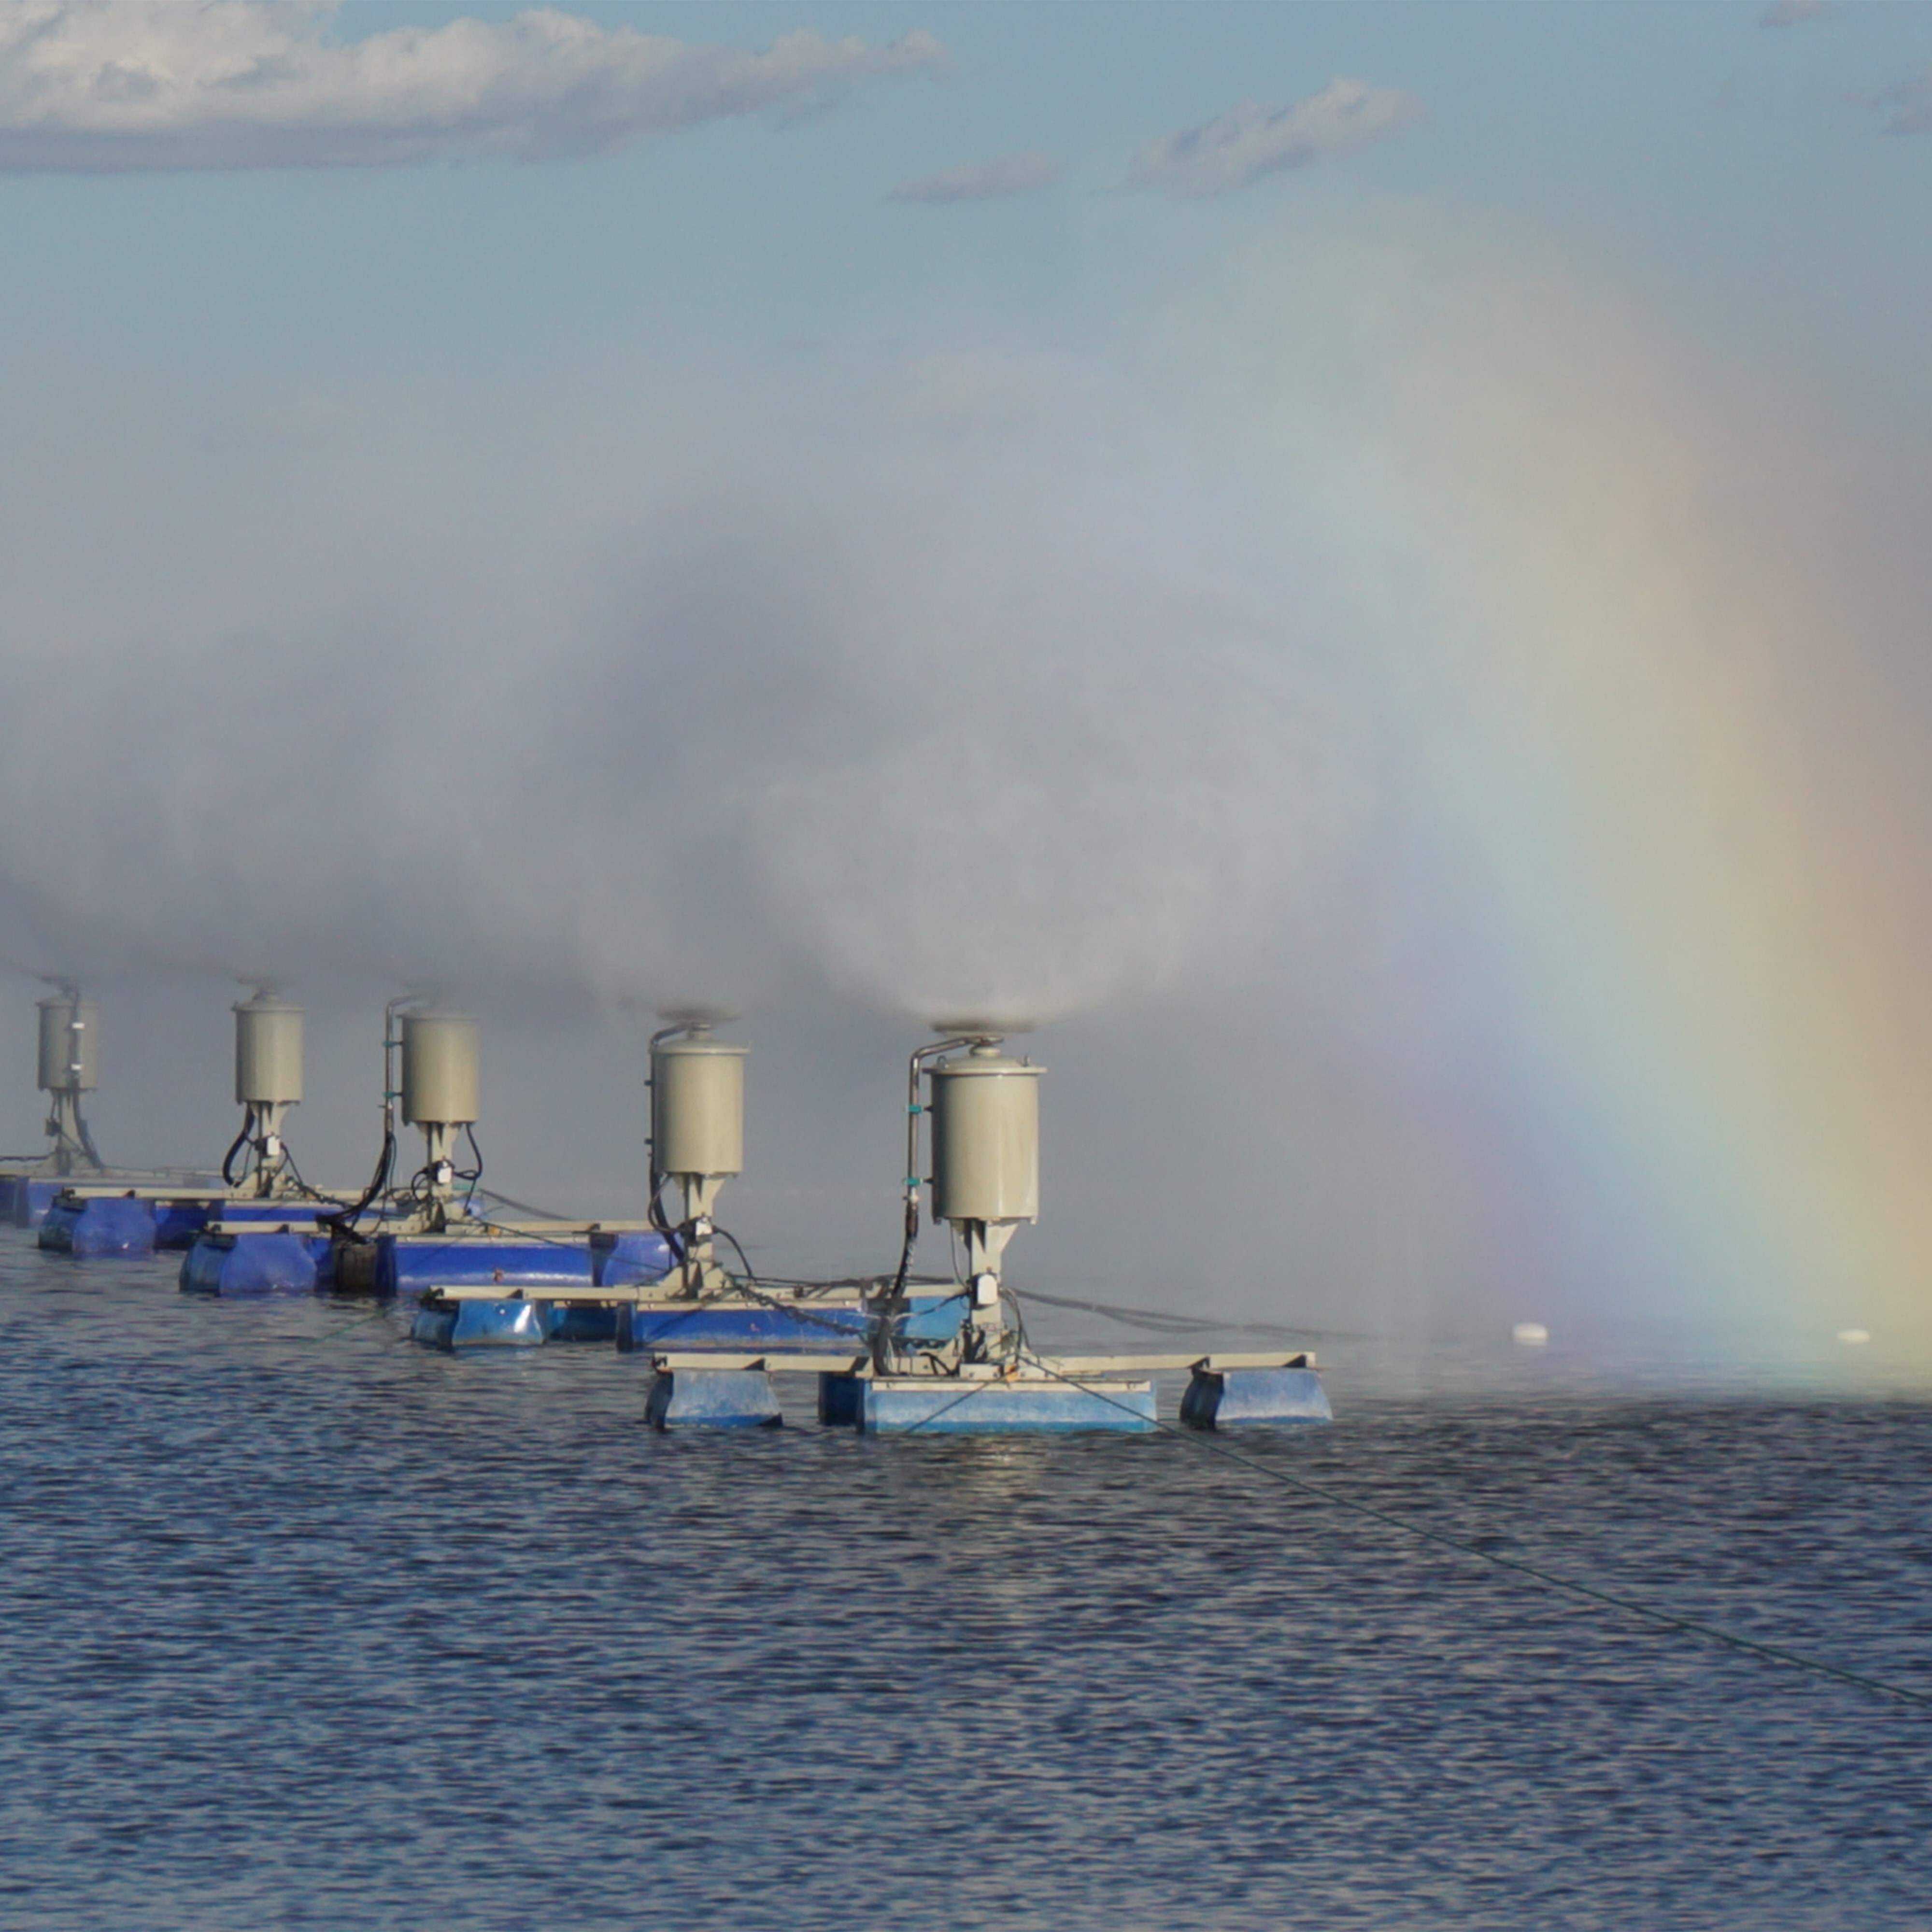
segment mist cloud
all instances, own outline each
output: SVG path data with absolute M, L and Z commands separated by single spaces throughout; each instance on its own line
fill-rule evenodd
M 1130 184 L 1138 188 L 1166 188 L 1196 197 L 1220 194 L 1246 188 L 1266 174 L 1366 148 L 1415 123 L 1425 111 L 1417 95 L 1339 76 L 1316 94 L 1283 108 L 1270 108 L 1256 100 L 1244 100 L 1209 122 L 1163 136 L 1144 144 L 1133 159 Z
M 542 8 L 496 25 L 465 17 L 433 28 L 404 25 L 349 43 L 326 38 L 334 6 L 234 0 L 187 6 L 159 0 L 18 0 L 0 14 L 0 170 L 97 171 L 393 165 L 496 154 L 535 158 L 603 152 L 640 137 L 769 108 L 814 105 L 869 80 L 943 65 L 946 51 L 928 33 L 916 30 L 885 46 L 799 29 L 759 51 L 684 43 Z
M 950 1010 L 1040 1018 L 1154 989 L 1240 949 L 1346 824 L 1352 722 L 1328 676 L 1298 546 L 1244 524 L 1241 494 L 1132 392 L 1054 362 L 969 358 L 913 364 L 838 418 L 711 408 L 682 425 L 605 405 L 604 424 L 487 432 L 519 460 L 478 462 L 461 433 L 376 410 L 298 446 L 115 442 L 111 482 L 77 436 L 42 472 L 38 509 L 1 547 L 0 634 L 13 684 L 0 731 L 0 916 L 47 970 L 188 966 L 304 979 L 338 968 L 449 985 L 493 981 L 662 1002 L 752 1000 L 783 986 L 836 986 L 923 1018 Z M 49 720 L 86 716 L 80 755 Z

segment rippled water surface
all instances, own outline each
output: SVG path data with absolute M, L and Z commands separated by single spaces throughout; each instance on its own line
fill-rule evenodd
M 817 1430 L 801 1383 L 795 1427 L 710 1438 L 646 1432 L 641 1365 L 596 1348 L 440 1357 L 404 1342 L 398 1318 L 331 1304 L 208 1304 L 176 1293 L 171 1264 L 80 1267 L 0 1230 L 5 1535 L 0 1583 L 0 1922 L 10 1928 L 508 1927 L 1894 1928 L 1932 1925 L 1932 1713 L 1580 1606 L 1504 1572 L 1335 1510 L 1178 1438 L 881 1441 Z M 1932 1407 L 1870 1395 L 1608 1397 L 1552 1378 L 1502 1391 L 1400 1395 L 1342 1365 L 1336 1426 L 1242 1441 L 1264 1463 L 1615 1591 L 1932 1691 Z

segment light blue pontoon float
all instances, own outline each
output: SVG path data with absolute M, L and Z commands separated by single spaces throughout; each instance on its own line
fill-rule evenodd
M 214 1215 L 230 1206 L 225 1187 L 168 1184 L 130 1184 L 113 1178 L 82 1182 L 63 1181 L 40 1216 L 38 1240 L 40 1249 L 85 1258 L 142 1258 L 162 1250 L 188 1247 Z
M 622 1353 L 651 1354 L 667 1348 L 742 1352 L 761 1348 L 836 1360 L 864 1347 L 875 1324 L 873 1302 L 856 1286 L 801 1296 L 780 1295 L 731 1284 L 692 1294 L 670 1270 L 668 1250 L 665 1268 L 653 1281 L 628 1282 L 608 1273 L 590 1285 L 530 1286 L 508 1292 L 480 1283 L 449 1283 L 426 1289 L 418 1304 L 411 1330 L 416 1340 L 435 1347 L 532 1346 L 555 1341 L 612 1341 Z M 912 1294 L 897 1322 L 897 1332 L 906 1347 L 944 1346 L 958 1331 L 965 1301 L 956 1289 Z
M 772 1426 L 781 1418 L 772 1375 L 816 1374 L 818 1419 L 824 1425 L 876 1434 L 943 1435 L 1084 1431 L 1146 1433 L 1159 1428 L 1155 1384 L 1160 1372 L 1186 1370 L 1190 1377 L 1180 1403 L 1180 1420 L 1190 1428 L 1218 1430 L 1330 1420 L 1332 1413 L 1312 1354 L 1296 1352 L 1042 1356 L 1028 1352 L 1004 1364 L 957 1364 L 921 1374 L 880 1373 L 870 1355 L 854 1355 L 832 1367 L 818 1354 L 663 1349 L 655 1351 L 645 1417 L 654 1427 Z

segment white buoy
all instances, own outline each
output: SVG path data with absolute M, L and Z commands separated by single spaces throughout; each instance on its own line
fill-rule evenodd
M 1547 1344 L 1550 1339 L 1549 1330 L 1544 1324 L 1535 1322 L 1520 1322 L 1515 1324 L 1511 1330 L 1512 1340 L 1516 1344 L 1526 1346 L 1541 1346 Z
M 1837 1340 L 1842 1344 L 1856 1346 L 1867 1344 L 1872 1340 L 1868 1331 L 1858 1328 L 1846 1328 L 1838 1332 Z

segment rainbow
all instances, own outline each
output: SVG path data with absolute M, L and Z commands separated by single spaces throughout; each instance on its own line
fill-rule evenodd
M 1768 1344 L 1830 1350 L 1840 1328 L 1864 1328 L 1895 1358 L 1932 1362 L 1932 926 L 1926 856 L 1898 800 L 1913 758 L 1887 716 L 1882 670 L 1889 614 L 1858 584 L 1856 532 L 1809 438 L 1573 267 L 1465 241 L 1459 247 L 1342 245 L 1319 278 L 1269 274 L 1255 304 L 1258 374 L 1285 436 L 1320 444 L 1357 530 L 1359 568 L 1407 584 L 1382 610 L 1387 672 L 1422 790 L 1484 883 L 1468 917 L 1484 987 L 1472 1022 L 1506 1043 L 1510 1101 L 1565 1173 L 1570 1268 L 1586 1276 L 1590 1244 L 1607 1244 L 1630 1313 L 1748 1325 Z

